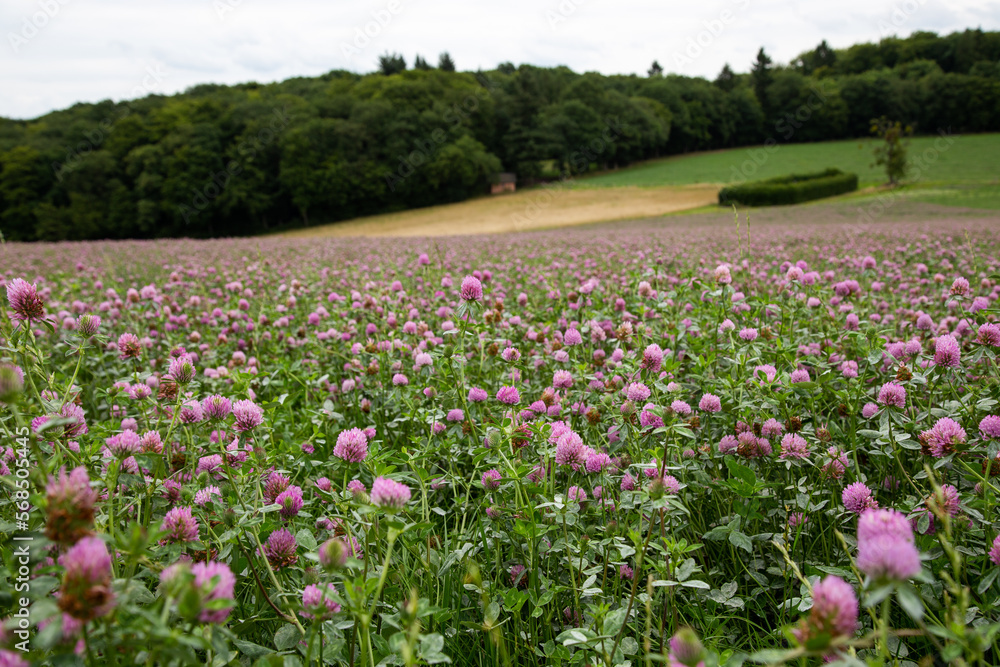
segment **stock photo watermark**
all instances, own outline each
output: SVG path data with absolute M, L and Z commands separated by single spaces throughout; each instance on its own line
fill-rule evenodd
M 236 10 L 239 6 L 243 4 L 244 0 L 213 0 L 213 7 L 220 20 L 225 20 L 226 15 Z
M 682 51 L 675 51 L 673 55 L 675 67 L 681 71 L 688 65 L 693 64 L 726 30 L 732 24 L 737 20 L 737 16 L 731 8 L 727 7 L 720 12 L 717 17 L 702 22 L 703 29 L 696 34 L 688 37 L 686 45 Z M 750 4 L 750 0 L 732 0 L 731 5 L 738 10 L 745 10 Z
M 18 641 L 13 644 L 17 650 L 25 653 L 29 651 L 30 635 L 30 598 L 26 596 L 30 591 L 31 579 L 30 556 L 30 546 L 34 539 L 28 532 L 30 519 L 34 508 L 30 501 L 29 480 L 30 469 L 36 464 L 30 459 L 29 438 L 30 430 L 26 427 L 18 427 L 15 432 L 14 444 L 15 464 L 13 473 L 15 489 L 13 493 L 16 531 L 11 539 L 15 544 L 12 558 L 14 585 L 13 611 L 12 618 L 14 625 L 12 632 Z
M 927 0 L 905 0 L 894 5 L 888 17 L 879 20 L 877 26 L 879 30 L 881 37 L 888 37 L 897 33 L 902 26 L 922 7 L 925 5 Z
M 8 41 L 14 53 L 18 53 L 20 49 L 41 32 L 60 12 L 63 7 L 71 2 L 71 0 L 38 0 L 38 6 L 39 10 L 31 14 L 22 17 L 21 25 L 18 32 L 9 31 L 7 35 Z
M 555 30 L 559 25 L 569 20 L 581 6 L 585 4 L 587 0 L 561 0 L 554 9 L 550 8 L 545 11 L 545 16 L 551 30 Z
M 342 56 L 351 59 L 359 55 L 379 37 L 402 11 L 404 6 L 403 0 L 389 0 L 385 7 L 370 12 L 371 20 L 366 22 L 363 26 L 355 26 L 351 42 L 341 41 L 339 46 Z

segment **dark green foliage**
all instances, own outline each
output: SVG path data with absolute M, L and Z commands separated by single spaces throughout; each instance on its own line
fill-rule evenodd
M 737 82 L 735 73 L 733 72 L 728 63 L 726 63 L 713 83 L 725 92 L 730 92 L 735 87 Z
M 766 116 L 770 111 L 769 88 L 773 82 L 772 61 L 761 46 L 751 69 L 751 77 L 753 84 L 753 90 Z
M 455 72 L 456 70 L 455 63 L 448 52 L 444 52 L 440 54 L 439 59 L 438 69 L 445 72 Z
M 970 70 L 970 75 L 985 78 L 1000 79 L 1000 61 L 994 62 L 984 60 L 976 63 Z
M 4 154 L 0 166 L 0 204 L 2 208 L 0 220 L 3 224 L 3 231 L 6 238 L 16 240 L 33 234 L 34 222 L 33 210 L 41 203 L 40 194 L 48 189 L 51 178 L 45 167 L 43 157 L 36 149 L 25 146 L 17 146 Z
M 869 137 L 872 118 L 893 118 L 923 134 L 1000 131 L 1000 33 L 967 31 L 945 36 L 922 32 L 838 51 L 821 44 L 786 67 L 777 66 L 761 51 L 753 74 L 737 74 L 725 66 L 715 81 L 669 74 L 613 76 L 505 63 L 488 72 L 455 72 L 455 62 L 444 52 L 435 70 L 420 56 L 409 71 L 401 54 L 383 54 L 377 71 L 365 76 L 343 71 L 271 84 L 200 85 L 170 97 L 154 95 L 128 102 L 81 104 L 28 121 L 0 120 L 0 232 L 12 240 L 242 235 L 460 200 L 488 192 L 490 176 L 500 171 L 516 172 L 519 185 L 609 168 L 671 154 L 745 146 Z
M 856 174 L 844 173 L 836 169 L 829 169 L 820 173 L 787 176 L 726 187 L 719 192 L 719 203 L 724 205 L 729 204 L 738 204 L 749 206 L 789 205 L 841 194 L 857 190 L 858 178 Z
M 836 53 L 829 46 L 824 39 L 813 53 L 813 57 L 808 65 L 809 69 L 806 73 L 811 73 L 821 68 L 832 68 L 836 62 Z
M 378 57 L 378 60 L 380 73 L 387 76 L 399 73 L 406 70 L 406 62 L 402 55 L 394 53 L 392 54 L 386 53 Z
M 858 44 L 842 50 L 833 50 L 824 41 L 814 50 L 802 54 L 792 62 L 807 74 L 824 69 L 831 75 L 858 74 L 880 68 L 895 68 L 903 64 L 918 60 L 934 61 L 944 72 L 970 74 L 976 64 L 984 61 L 996 63 L 1000 58 L 1000 32 L 985 32 L 980 29 L 969 29 L 940 37 L 932 32 L 918 31 L 905 38 L 890 36 L 877 43 Z

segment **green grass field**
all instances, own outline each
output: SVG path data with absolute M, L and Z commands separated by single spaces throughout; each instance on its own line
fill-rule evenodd
M 768 149 L 761 146 L 676 156 L 647 162 L 628 168 L 580 178 L 576 186 L 585 188 L 632 186 L 646 187 L 700 183 L 731 183 L 745 176 L 748 181 L 797 173 L 814 172 L 833 167 L 858 174 L 862 188 L 884 183 L 884 172 L 872 166 L 874 142 L 867 140 L 844 141 L 774 146 Z M 911 163 L 922 168 L 907 179 L 911 197 L 916 200 L 946 205 L 1000 210 L 1000 133 L 948 137 L 915 137 L 908 144 Z
M 1000 184 L 992 183 L 943 186 L 931 186 L 924 188 L 916 186 L 906 192 L 907 196 L 913 201 L 921 201 L 943 205 L 979 209 L 1000 210 Z

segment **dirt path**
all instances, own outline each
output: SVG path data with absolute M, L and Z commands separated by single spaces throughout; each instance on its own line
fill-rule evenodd
M 705 184 L 652 188 L 627 187 L 592 189 L 573 189 L 557 185 L 504 195 L 480 198 L 464 202 L 375 216 L 286 232 L 281 235 L 290 237 L 337 236 L 433 236 L 498 233 L 562 227 L 598 222 L 651 217 L 695 208 L 716 203 L 718 186 Z

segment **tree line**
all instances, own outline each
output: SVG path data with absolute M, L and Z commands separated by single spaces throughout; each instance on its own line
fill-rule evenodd
M 491 71 L 459 72 L 446 52 L 435 68 L 419 56 L 411 70 L 399 54 L 385 54 L 372 74 L 332 71 L 316 78 L 294 78 L 275 84 L 200 85 L 173 96 L 153 95 L 130 101 L 80 104 L 27 121 L 0 119 L 0 229 L 8 240 L 242 235 L 461 200 L 484 193 L 498 171 L 515 172 L 522 184 L 624 166 L 639 160 L 686 152 L 779 142 L 808 142 L 868 136 L 873 118 L 885 117 L 913 127 L 918 134 L 999 131 L 1000 127 L 1000 33 L 968 30 L 943 36 L 925 32 L 834 50 L 824 42 L 785 65 L 775 65 L 762 48 L 748 73 L 736 73 L 727 64 L 714 80 L 666 74 L 656 62 L 645 76 L 577 73 L 566 67 L 545 68 L 505 63 Z

